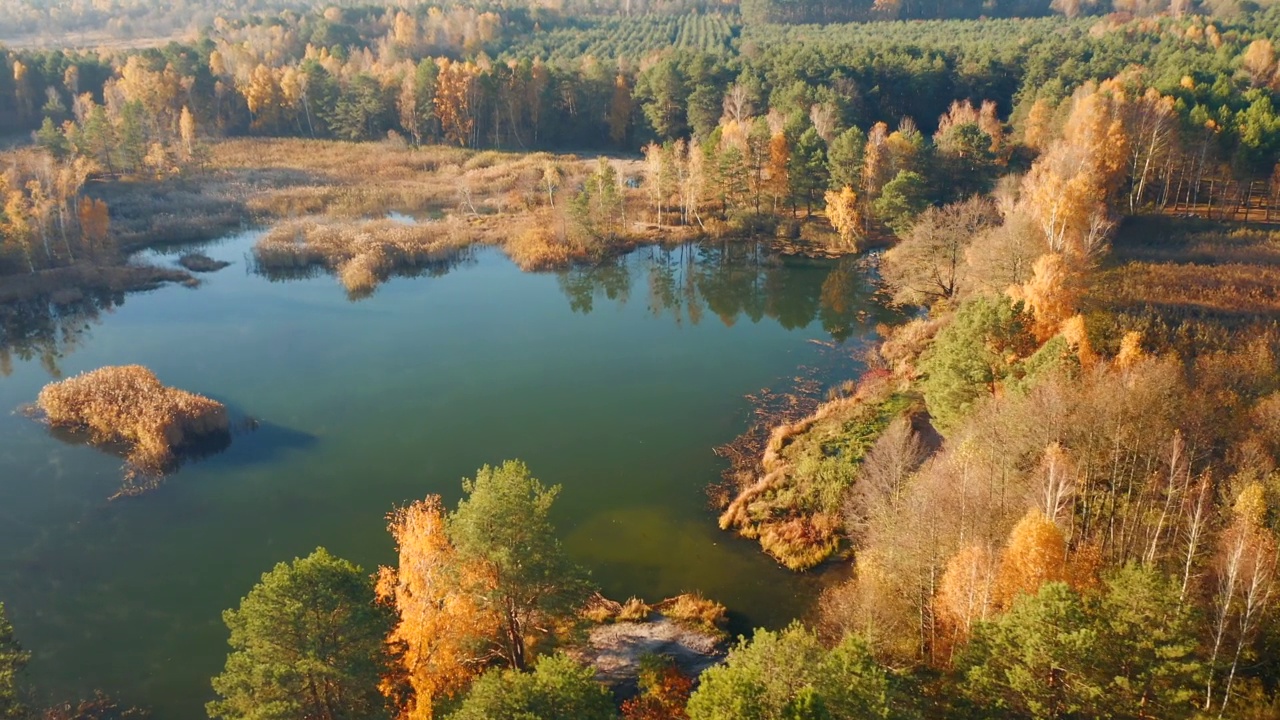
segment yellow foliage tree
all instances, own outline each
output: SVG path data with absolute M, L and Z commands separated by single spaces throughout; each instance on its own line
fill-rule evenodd
M 442 58 L 438 63 L 439 69 L 436 92 L 434 103 L 436 114 L 446 139 L 464 147 L 471 144 L 475 123 L 475 101 L 477 68 L 474 64 L 457 62 Z
M 439 496 L 431 496 L 390 514 L 389 529 L 397 544 L 399 559 L 397 568 L 380 567 L 376 589 L 380 600 L 394 606 L 400 618 L 387 641 L 399 652 L 398 673 L 384 679 L 382 690 L 398 707 L 401 720 L 431 720 L 435 702 L 461 692 L 485 667 L 487 653 L 485 639 L 497 635 L 499 618 L 483 601 L 483 591 L 493 584 L 480 569 L 462 562 L 447 535 L 443 508 Z
M 1052 138 L 1052 129 L 1051 125 L 1054 108 L 1048 101 L 1042 98 L 1035 101 L 1032 106 L 1025 121 L 1023 135 L 1023 143 L 1034 150 L 1043 151 L 1047 148 Z
M 1088 337 L 1084 315 L 1077 314 L 1070 317 L 1062 323 L 1061 334 L 1076 354 L 1083 368 L 1088 369 L 1094 366 L 1097 361 L 1097 356 L 1093 349 Z
M 78 216 L 82 237 L 82 242 L 86 249 L 95 254 L 99 254 L 108 248 L 107 244 L 109 233 L 110 223 L 108 207 L 104 201 L 88 198 L 81 201 L 78 208 Z
M 791 184 L 789 174 L 789 167 L 791 155 L 790 143 L 784 132 L 774 132 L 770 139 L 766 186 L 773 200 L 773 207 L 776 213 L 790 193 Z
M 1041 342 L 1046 341 L 1062 329 L 1064 322 L 1075 315 L 1083 292 L 1079 271 L 1071 266 L 1066 257 L 1059 253 L 1048 253 L 1038 258 L 1033 265 L 1031 279 L 1021 286 L 1010 287 L 1009 294 L 1014 300 L 1022 300 L 1032 311 L 1034 318 L 1033 332 Z
M 278 124 L 283 103 L 283 96 L 275 72 L 264 64 L 258 64 L 252 72 L 248 84 L 244 91 L 246 102 L 253 118 L 251 124 L 254 129 L 260 130 L 273 128 Z
M 1142 348 L 1142 334 L 1138 331 L 1128 331 L 1122 338 L 1115 362 L 1116 367 L 1123 370 L 1131 367 L 1142 361 L 1146 356 Z
M 845 186 L 839 192 L 829 191 L 825 192 L 826 213 L 829 220 L 839 235 L 841 244 L 847 248 L 856 250 L 858 241 L 861 237 L 863 226 L 862 218 L 858 208 L 858 197 L 851 187 Z
M 631 118 L 634 107 L 631 90 L 625 75 L 619 74 L 615 78 L 613 94 L 611 98 L 608 115 L 609 136 L 614 142 L 621 143 L 626 139 L 630 128 Z
M 962 548 L 949 560 L 939 583 L 934 602 L 935 610 L 942 632 L 944 647 L 940 648 L 939 657 L 950 657 L 956 648 L 968 640 L 974 623 L 987 618 L 993 612 L 993 594 L 997 567 L 995 558 L 990 548 L 982 545 L 974 544 Z
M 1056 524 L 1037 508 L 1029 511 L 1012 531 L 1002 556 L 995 586 L 994 599 L 997 607 L 1008 608 L 1020 594 L 1035 594 L 1045 582 L 1064 581 L 1067 577 L 1065 537 Z

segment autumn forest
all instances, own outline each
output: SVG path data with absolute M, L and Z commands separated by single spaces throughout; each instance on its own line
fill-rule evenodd
M 1064 718 L 1267 718 L 1280 716 L 1280 64 L 1280 5 L 1249 0 L 853 0 L 574 0 L 384 4 L 271 0 L 57 2 L 21 0 L 0 6 L 0 398 L 14 413 L 0 424 L 0 683 L 0 720 L 106 720 L 203 714 L 218 720 Z

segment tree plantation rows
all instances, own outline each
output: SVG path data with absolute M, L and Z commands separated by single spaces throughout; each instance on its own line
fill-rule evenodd
M 1113 12 L 1142 16 L 1204 12 L 1226 15 L 1257 8 L 1254 4 L 1232 0 L 1114 0 L 1032 0 L 921 2 L 911 0 L 836 2 L 829 0 L 747 0 L 743 2 L 710 2 L 703 0 L 542 0 L 537 2 L 459 3 L 446 7 L 468 6 L 525 13 L 536 19 L 540 27 L 573 26 L 583 18 L 600 19 L 624 18 L 632 20 L 653 16 L 673 17 L 692 13 L 740 13 L 745 24 L 954 19 L 1097 15 Z M 221 18 L 241 18 L 253 15 L 285 17 L 339 8 L 363 12 L 368 4 L 356 1 L 320 2 L 313 0 L 217 0 L 203 3 L 114 0 L 52 2 L 48 0 L 14 0 L 0 7 L 0 41 L 50 46 L 91 46 L 97 43 L 147 43 L 196 33 Z

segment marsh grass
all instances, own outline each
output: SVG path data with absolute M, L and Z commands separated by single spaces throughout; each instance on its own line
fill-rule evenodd
M 656 619 L 655 613 L 691 629 L 718 637 L 725 637 L 728 620 L 727 609 L 723 604 L 706 598 L 699 593 L 684 593 L 661 601 L 655 604 L 650 604 L 639 598 L 631 597 L 623 604 L 596 593 L 578 614 L 584 619 L 595 624 L 620 623 L 641 623 Z
M 1146 216 L 1128 221 L 1119 233 L 1103 268 L 1096 274 L 1085 300 L 1092 344 L 1101 351 L 1114 354 L 1126 332 L 1141 332 L 1147 350 L 1158 353 L 1173 349 L 1188 357 L 1234 346 L 1251 337 L 1275 332 L 1280 321 L 1280 230 L 1265 226 Z
M 705 598 L 700 592 L 681 594 L 656 604 L 653 609 L 680 624 L 720 637 L 727 636 L 726 630 L 728 622 L 727 608 L 721 603 Z
M 313 219 L 287 222 L 275 227 L 261 239 L 253 249 L 254 259 L 261 270 L 294 273 L 316 267 L 322 267 L 335 274 L 353 298 L 367 296 L 394 273 L 422 268 L 451 261 L 474 240 L 471 234 L 464 231 L 465 224 L 446 221 L 411 225 L 389 220 L 359 221 L 325 221 Z
M 174 468 L 182 451 L 210 438 L 229 436 L 230 427 L 226 409 L 222 404 L 203 396 L 163 385 L 150 370 L 141 365 L 105 367 L 44 386 L 35 405 L 52 427 L 85 432 L 88 442 L 100 446 L 123 445 L 131 473 L 153 476 L 162 475 Z

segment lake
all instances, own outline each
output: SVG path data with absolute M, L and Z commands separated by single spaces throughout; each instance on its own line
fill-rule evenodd
M 0 594 L 22 643 L 35 654 L 30 676 L 47 700 L 103 690 L 153 709 L 156 720 L 203 718 L 210 677 L 222 669 L 227 633 L 220 618 L 271 566 L 322 546 L 371 570 L 394 559 L 384 517 L 392 507 L 437 492 L 452 506 L 461 494 L 460 480 L 482 465 L 520 457 L 543 482 L 564 486 L 553 513 L 567 549 L 610 597 L 654 599 L 696 589 L 730 607 L 736 630 L 784 624 L 804 612 L 820 577 L 785 572 L 750 543 L 718 530 L 704 491 L 725 466 L 711 450 L 745 430 L 751 409 L 746 395 L 765 387 L 782 388 L 800 372 L 834 381 L 857 372 L 856 353 L 892 315 L 877 302 L 870 274 L 855 261 L 772 257 L 753 244 L 644 248 L 604 265 L 558 273 L 522 273 L 497 250 L 484 247 L 424 276 L 391 279 L 370 297 L 353 303 L 330 275 L 276 281 L 253 272 L 249 257 L 256 230 L 202 248 L 209 256 L 234 262 L 193 289 L 175 286 L 84 305 L 83 311 L 37 324 L 0 368 L 0 540 Z M 108 502 L 123 476 L 119 457 L 53 437 L 45 427 L 10 411 L 33 400 L 54 371 L 69 375 L 106 365 L 148 365 L 164 383 L 211 396 L 261 427 L 235 437 L 228 450 L 187 465 L 147 495 Z M 149 259 L 171 264 L 175 256 L 150 254 Z

